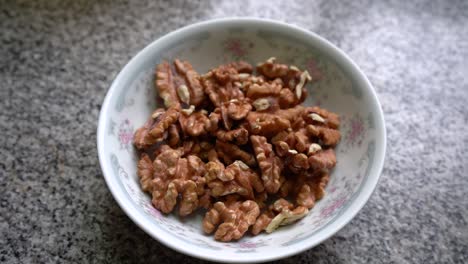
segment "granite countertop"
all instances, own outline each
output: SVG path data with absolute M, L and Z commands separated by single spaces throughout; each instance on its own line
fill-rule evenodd
M 113 79 L 126 62 L 141 49 L 159 36 L 193 22 L 232 15 L 266 17 L 293 23 L 320 34 L 348 53 L 369 77 L 377 92 L 385 114 L 388 136 L 387 156 L 382 176 L 376 191 L 362 210 L 351 222 L 334 236 L 315 248 L 279 262 L 280 263 L 468 263 L 468 106 L 468 1 L 458 1 L 310 1 L 131 1 L 6 1 L 0 4 L 0 227 L 0 263 L 154 263 L 203 262 L 168 249 L 140 230 L 121 210 L 106 187 L 98 162 L 96 146 L 96 131 L 98 115 L 103 99 Z

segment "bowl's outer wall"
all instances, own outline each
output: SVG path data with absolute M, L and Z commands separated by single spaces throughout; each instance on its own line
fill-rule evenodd
M 98 144 L 99 158 L 105 179 L 115 199 L 134 222 L 149 234 L 171 248 L 196 257 L 218 261 L 254 262 L 272 260 L 295 254 L 318 244 L 335 233 L 351 220 L 366 202 L 375 188 L 383 166 L 386 142 L 383 114 L 376 95 L 368 80 L 355 64 L 342 52 L 325 40 L 314 34 L 292 26 L 273 21 L 253 19 L 223 19 L 196 24 L 173 32 L 152 43 L 133 58 L 118 75 L 108 93 L 101 110 L 98 131 Z M 136 173 L 136 154 L 131 144 L 132 133 L 142 125 L 155 107 L 154 76 L 155 65 L 163 60 L 178 58 L 189 60 L 200 73 L 221 63 L 242 59 L 254 63 L 264 60 L 272 56 L 277 57 L 280 61 L 309 70 L 319 81 L 308 86 L 310 95 L 305 104 L 318 105 L 340 114 L 342 118 L 342 141 L 336 149 L 338 164 L 332 174 L 326 196 L 314 207 L 309 215 L 298 223 L 281 229 L 269 235 L 247 236 L 238 242 L 222 243 L 214 241 L 212 237 L 202 234 L 199 215 L 183 221 L 173 216 L 164 216 L 151 206 L 150 197 L 141 191 Z

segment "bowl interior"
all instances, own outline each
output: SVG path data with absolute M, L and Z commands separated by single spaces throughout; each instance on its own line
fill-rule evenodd
M 357 69 L 353 68 L 344 56 L 330 47 L 322 40 L 298 29 L 266 22 L 256 23 L 245 21 L 230 23 L 225 21 L 216 24 L 208 23 L 177 31 L 150 45 L 130 62 L 119 75 L 110 90 L 102 110 L 99 132 L 99 152 L 104 173 L 109 186 L 118 202 L 136 223 L 154 237 L 166 244 L 191 255 L 216 260 L 254 261 L 271 259 L 291 254 L 315 245 L 332 234 L 349 221 L 365 202 L 375 186 L 382 164 L 385 138 L 381 111 L 375 96 Z M 283 63 L 295 65 L 301 69 L 307 69 L 314 79 L 320 80 L 308 85 L 309 95 L 306 105 L 317 105 L 340 114 L 342 139 L 336 150 L 338 163 L 331 176 L 325 195 L 304 219 L 292 225 L 281 228 L 271 234 L 263 234 L 253 237 L 248 235 L 237 242 L 221 243 L 204 234 L 201 228 L 201 215 L 183 219 L 170 215 L 163 215 L 151 206 L 150 196 L 142 192 L 136 172 L 137 155 L 132 145 L 133 132 L 144 123 L 156 106 L 155 100 L 154 77 L 155 66 L 163 60 L 171 60 L 178 58 L 190 61 L 200 74 L 215 66 L 236 60 L 246 60 L 254 65 L 273 56 Z

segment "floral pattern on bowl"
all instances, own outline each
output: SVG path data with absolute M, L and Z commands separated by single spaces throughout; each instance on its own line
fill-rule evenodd
M 366 105 L 370 99 L 368 95 L 359 90 L 355 80 L 332 58 L 325 55 L 323 51 L 303 41 L 292 38 L 289 33 L 278 34 L 264 29 L 247 29 L 234 27 L 227 30 L 215 29 L 184 38 L 183 42 L 161 48 L 163 56 L 155 56 L 145 59 L 143 69 L 126 81 L 126 88 L 115 92 L 104 128 L 106 137 L 103 158 L 110 162 L 117 183 L 124 192 L 128 199 L 148 224 L 160 230 L 174 242 L 216 254 L 220 249 L 227 258 L 241 260 L 246 259 L 245 254 L 256 255 L 260 260 L 265 248 L 272 251 L 296 246 L 315 235 L 319 236 L 331 225 L 345 225 L 337 219 L 352 206 L 353 202 L 360 193 L 372 170 L 376 170 L 374 160 L 377 144 L 381 152 L 381 144 L 379 144 L 375 124 L 383 122 Z M 155 107 L 154 72 L 156 65 L 164 59 L 169 60 L 180 58 L 192 62 L 196 70 L 202 73 L 215 66 L 230 61 L 240 59 L 246 60 L 254 65 L 273 56 L 283 62 L 308 70 L 316 81 L 308 85 L 309 95 L 305 105 L 318 105 L 340 114 L 342 121 L 341 130 L 343 137 L 336 150 L 338 163 L 331 176 L 325 195 L 304 219 L 290 226 L 283 227 L 271 234 L 262 234 L 254 237 L 247 235 L 238 242 L 226 243 L 217 242 L 210 236 L 203 234 L 201 227 L 202 214 L 182 220 L 173 215 L 163 215 L 151 205 L 150 196 L 141 190 L 136 172 L 137 157 L 132 145 L 132 136 L 135 130 L 142 125 Z

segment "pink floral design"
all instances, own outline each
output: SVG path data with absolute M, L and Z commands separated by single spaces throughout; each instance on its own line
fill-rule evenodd
M 241 39 L 235 38 L 228 38 L 223 42 L 224 50 L 228 53 L 234 58 L 236 59 L 240 59 L 245 58 L 248 53 L 248 49 L 253 47 L 253 43 L 249 43 Z
M 118 140 L 120 144 L 121 149 L 129 149 L 130 146 L 133 138 L 133 128 L 131 125 L 129 120 L 127 119 L 126 119 L 120 124 L 119 129 L 118 136 Z
M 239 242 L 239 247 L 242 248 L 256 248 L 257 246 L 257 244 L 252 242 L 244 241 L 246 242 Z
M 334 213 L 336 209 L 340 208 L 347 200 L 345 196 L 339 198 L 326 207 L 321 210 L 320 215 L 322 217 L 327 217 Z
M 306 64 L 306 68 L 313 80 L 317 81 L 323 78 L 323 74 L 319 68 L 318 67 L 316 60 L 312 58 L 311 58 L 307 60 Z
M 349 121 L 349 128 L 345 136 L 345 143 L 346 141 L 348 146 L 351 145 L 351 146 L 357 144 L 359 147 L 362 143 L 362 141 L 366 132 L 365 125 L 363 119 L 358 115 L 354 115 Z
M 159 211 L 153 207 L 151 205 L 148 209 L 150 214 L 154 217 L 158 219 L 162 218 L 161 217 L 161 215 L 160 211 Z

